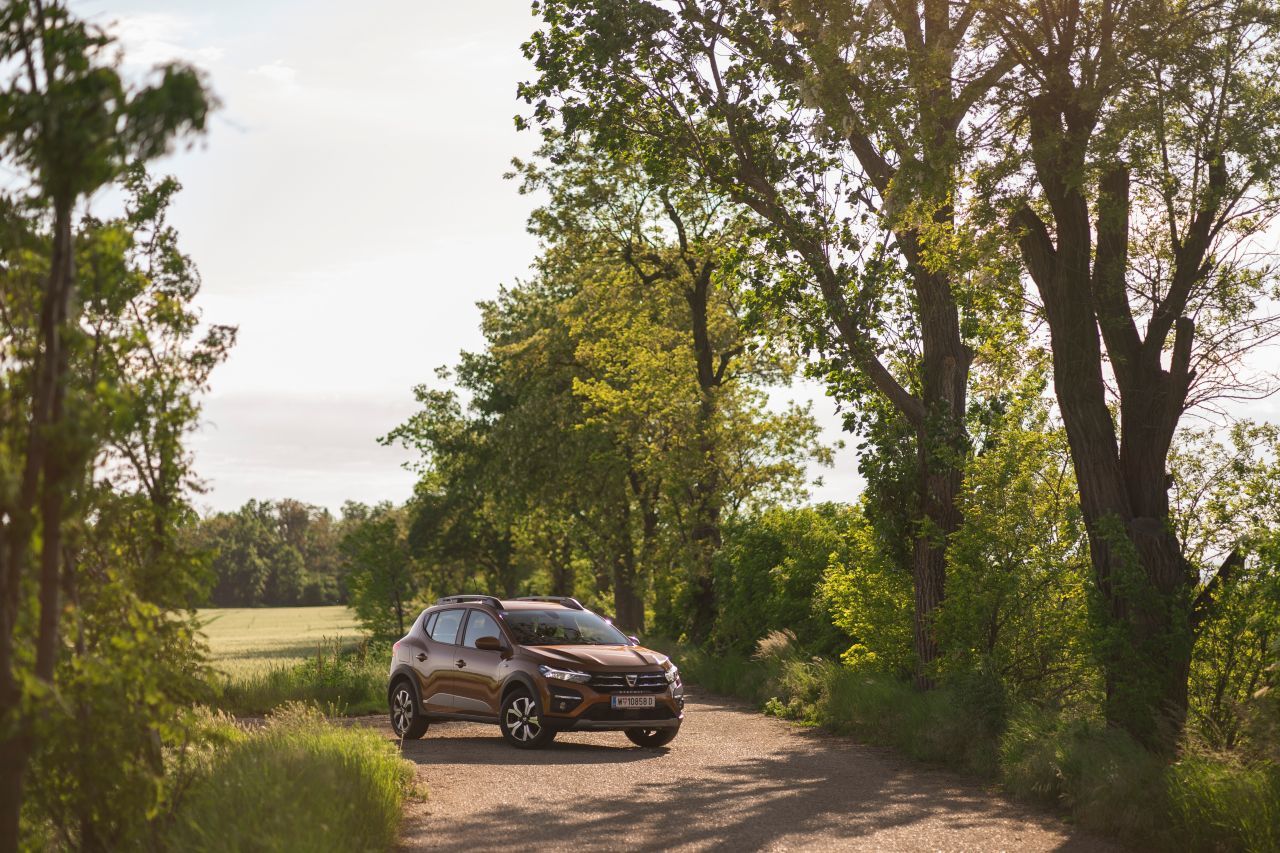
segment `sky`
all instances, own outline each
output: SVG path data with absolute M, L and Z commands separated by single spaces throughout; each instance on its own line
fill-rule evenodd
M 160 62 L 182 59 L 204 70 L 222 104 L 205 139 L 153 165 L 153 172 L 175 175 L 184 185 L 170 216 L 203 278 L 199 304 L 207 321 L 239 326 L 238 345 L 213 377 L 202 424 L 190 442 L 207 491 L 198 502 L 205 510 L 231 510 L 249 499 L 293 498 L 338 510 L 345 500 L 403 502 L 413 489 L 405 453 L 375 441 L 413 412 L 412 386 L 435 381 L 433 370 L 482 345 L 476 304 L 526 274 L 538 247 L 524 226 L 535 199 L 519 196 L 515 183 L 502 178 L 513 156 L 529 156 L 537 137 L 515 130 L 516 84 L 532 74 L 518 47 L 535 26 L 528 0 L 350 2 L 78 0 L 72 8 L 115 33 L 124 47 L 126 70 L 139 76 Z M 812 492 L 814 500 L 851 500 L 861 489 L 851 441 Z M 844 439 L 834 404 L 817 384 L 802 383 L 776 397 L 809 400 L 830 444 Z M 91 202 L 100 214 L 117 202 L 108 194 Z

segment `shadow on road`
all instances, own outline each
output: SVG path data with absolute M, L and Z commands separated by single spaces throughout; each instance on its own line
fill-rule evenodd
M 603 764 L 617 764 L 641 761 L 658 757 L 667 750 L 642 749 L 629 746 L 559 741 L 542 750 L 521 750 L 508 745 L 495 726 L 490 726 L 494 733 L 491 737 L 472 735 L 452 735 L 447 726 L 432 726 L 424 740 L 403 742 L 402 753 L 406 759 L 425 766 L 446 764 L 520 766 Z
M 407 829 L 406 846 L 475 850 L 503 849 L 517 839 L 520 846 L 541 850 L 570 843 L 580 849 L 661 850 L 679 846 L 702 849 L 821 848 L 1106 850 L 1114 847 L 1088 835 L 1076 836 L 1056 818 L 1006 802 L 970 779 L 915 763 L 890 752 L 767 719 L 737 703 L 701 694 L 675 744 L 664 750 L 634 748 L 625 742 L 566 740 L 540 751 L 521 751 L 508 746 L 494 728 L 491 738 L 478 734 L 489 727 L 434 726 L 425 740 L 404 743 L 404 756 L 421 765 L 429 783 L 437 779 L 426 814 Z M 489 804 L 485 798 L 494 790 L 512 792 Z

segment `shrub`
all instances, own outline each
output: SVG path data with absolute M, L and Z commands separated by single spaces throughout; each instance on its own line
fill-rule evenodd
M 292 703 L 276 712 L 262 729 L 240 737 L 215 752 L 190 789 L 177 814 L 166 842 L 169 849 L 211 851 L 268 850 L 346 851 L 389 849 L 395 842 L 403 801 L 412 788 L 412 766 L 399 757 L 395 745 L 373 730 L 329 724 L 316 710 Z
M 726 543 L 716 560 L 716 588 L 722 592 L 712 641 L 719 647 L 742 654 L 750 653 L 759 639 L 772 630 L 790 629 L 801 646 L 816 653 L 833 654 L 848 646 L 848 637 L 833 625 L 818 591 L 832 556 L 848 551 L 847 541 L 859 510 L 827 503 L 814 507 L 770 509 L 753 518 L 739 521 L 726 528 Z
M 1192 756 L 1170 767 L 1168 782 L 1168 801 L 1177 831 L 1173 839 L 1190 849 L 1213 850 L 1228 846 L 1250 851 L 1280 851 L 1280 773 L 1274 765 L 1241 766 L 1227 759 Z

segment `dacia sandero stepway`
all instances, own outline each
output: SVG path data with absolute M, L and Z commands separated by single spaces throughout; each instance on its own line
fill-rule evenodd
M 518 748 L 538 748 L 548 745 L 559 731 L 623 731 L 634 744 L 653 748 L 673 741 L 683 720 L 684 692 L 678 669 L 665 655 L 649 650 L 571 597 L 530 597 L 508 600 L 482 595 L 457 595 L 441 598 L 416 619 L 407 634 L 394 645 L 388 691 L 391 725 L 401 738 L 422 738 L 432 721 L 463 720 L 496 723 L 507 741 Z

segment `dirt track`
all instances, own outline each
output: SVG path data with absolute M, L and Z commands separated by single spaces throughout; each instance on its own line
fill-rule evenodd
M 403 836 L 403 848 L 481 851 L 502 849 L 723 850 L 1111 850 L 1116 848 L 1039 812 L 1014 805 L 963 777 L 921 766 L 885 750 L 861 745 L 760 715 L 737 703 L 703 695 L 692 698 L 681 733 L 667 749 L 636 749 L 621 733 L 561 734 L 549 750 L 521 752 L 506 745 L 495 726 L 457 723 L 434 725 L 422 741 L 405 742 L 404 756 L 418 764 L 419 779 L 429 787 L 429 800 L 411 804 Z

